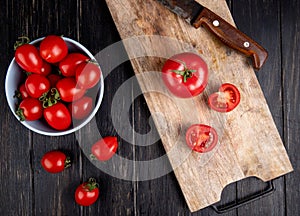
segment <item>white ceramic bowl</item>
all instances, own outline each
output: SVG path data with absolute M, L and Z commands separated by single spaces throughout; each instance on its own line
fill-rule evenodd
M 54 136 L 59 136 L 69 134 L 74 132 L 78 130 L 87 124 L 94 117 L 100 106 L 102 101 L 104 90 L 104 84 L 103 75 L 101 74 L 100 84 L 99 88 L 99 92 L 96 93 L 93 99 L 96 103 L 94 105 L 93 110 L 87 118 L 83 121 L 77 124 L 73 124 L 69 129 L 61 131 L 56 130 L 50 127 L 44 120 L 28 121 L 21 121 L 19 122 L 29 129 L 35 132 L 43 135 Z M 25 75 L 22 70 L 17 64 L 14 57 L 8 68 L 5 83 L 5 88 L 7 101 L 10 108 L 15 117 L 19 120 L 19 117 L 15 113 L 17 108 L 16 103 L 17 105 L 17 100 L 14 96 L 15 92 L 18 88 L 25 80 Z M 63 37 L 69 49 L 69 53 L 74 52 L 79 52 L 84 53 L 91 59 L 95 60 L 94 56 L 81 44 L 69 38 Z M 38 47 L 40 43 L 43 38 L 39 38 L 29 43 L 35 45 Z

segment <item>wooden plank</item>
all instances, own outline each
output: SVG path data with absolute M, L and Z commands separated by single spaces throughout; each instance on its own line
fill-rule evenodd
M 193 50 L 201 53 L 205 58 L 210 68 L 211 75 L 210 84 L 203 95 L 207 95 L 223 82 L 231 82 L 236 84 L 244 96 L 242 102 L 236 110 L 226 116 L 226 129 L 222 135 L 221 144 L 208 163 L 201 167 L 195 167 L 194 164 L 199 164 L 195 153 L 177 167 L 183 153 L 188 151 L 185 145 L 181 145 L 178 150 L 182 154 L 176 154 L 169 157 L 172 166 L 176 168 L 175 173 L 184 195 L 191 211 L 198 210 L 219 200 L 222 189 L 228 184 L 246 177 L 255 175 L 266 181 L 291 171 L 292 169 L 279 135 L 267 106 L 260 87 L 252 68 L 245 61 L 244 57 L 227 49 L 203 29 L 195 30 L 169 12 L 155 1 L 146 2 L 142 1 L 127 1 L 107 0 L 109 8 L 122 38 L 129 38 L 135 36 L 158 34 L 184 41 L 193 46 Z M 138 58 L 131 61 L 139 82 L 144 93 L 157 89 L 163 93 L 148 93 L 144 95 L 151 113 L 158 113 L 163 115 L 164 121 L 159 117 L 153 118 L 167 153 L 173 148 L 179 139 L 183 138 L 182 133 L 190 123 L 200 122 L 208 124 L 214 122 L 218 132 L 223 128 L 224 116 L 211 112 L 204 103 L 204 98 L 200 96 L 196 100 L 180 100 L 176 98 L 165 96 L 166 92 L 162 88 L 161 80 L 159 74 L 141 73 L 145 71 L 160 71 L 164 60 L 157 58 Z M 186 50 L 185 45 L 179 43 L 169 46 L 165 44 L 151 44 L 151 40 L 146 41 L 140 36 L 138 41 L 123 41 L 129 56 L 133 58 L 137 51 L 153 56 L 169 55 L 175 52 Z M 230 14 L 225 1 L 201 1 L 205 5 L 226 19 L 232 22 Z M 202 116 L 179 116 L 180 111 L 192 113 L 184 109 L 193 105 Z M 206 177 L 210 185 L 202 188 L 198 179 Z M 174 112 L 166 112 L 165 107 L 173 107 Z M 260 144 L 253 148 L 252 142 Z M 151 10 L 151 15 L 147 12 Z M 167 21 L 168 25 L 163 24 Z
M 165 172 L 167 174 L 159 178 L 151 179 L 147 181 L 141 181 L 137 182 L 136 203 L 137 215 L 185 215 L 189 212 L 188 207 L 183 198 L 183 195 L 177 182 L 174 173 Z M 153 139 L 158 136 L 153 120 L 149 119 L 151 115 L 144 98 L 141 96 L 135 99 L 134 104 L 134 127 L 137 133 L 136 138 L 141 135 L 144 135 L 148 133 L 153 133 L 152 137 L 145 140 L 146 145 L 141 146 L 141 143 L 136 143 L 135 149 L 136 151 L 136 161 L 150 161 L 161 157 L 166 153 L 160 140 Z M 171 170 L 170 164 L 167 160 L 160 164 L 162 170 Z M 140 94 L 141 90 L 139 90 Z M 156 132 L 149 132 L 154 131 Z
M 24 4 L 15 5 L 10 1 L 4 1 L 0 9 L 0 23 L 2 27 L 0 28 L 1 39 L 0 43 L 1 49 L 1 58 L 0 71 L 1 69 L 0 79 L 2 84 L 0 87 L 1 94 L 0 99 L 1 108 L 0 139 L 0 153 L 1 157 L 0 162 L 0 194 L 0 215 L 21 215 L 28 216 L 32 215 L 32 207 L 34 203 L 32 201 L 34 195 L 31 189 L 33 182 L 33 172 L 31 164 L 32 154 L 32 144 L 30 132 L 21 125 L 11 112 L 6 100 L 4 86 L 7 69 L 14 55 L 14 51 L 13 46 L 15 41 L 19 35 L 24 35 L 29 33 L 27 26 L 28 20 L 23 18 L 31 9 Z M 14 20 L 10 19 L 14 16 Z
M 300 98 L 300 91 L 299 82 L 300 78 L 299 49 L 300 45 L 299 42 L 300 30 L 299 21 L 294 18 L 300 15 L 300 2 L 295 0 L 287 2 L 281 2 L 281 17 L 282 57 L 283 89 L 284 129 L 284 139 L 286 147 L 290 156 L 290 158 L 296 172 L 286 176 L 286 215 L 300 215 L 300 207 L 299 203 L 300 199 L 300 187 L 299 183 L 300 175 L 299 171 L 300 167 L 299 154 L 299 147 L 300 121 L 299 112 L 300 108 L 299 104 Z
M 33 187 L 34 193 L 34 207 L 33 211 L 35 215 L 80 215 L 81 211 L 80 207 L 74 202 L 74 191 L 79 181 L 80 183 L 81 172 L 80 149 L 76 142 L 74 134 L 57 137 L 42 136 L 32 132 L 33 152 L 33 157 L 34 183 Z M 34 39 L 35 38 L 42 37 L 50 34 L 63 35 L 77 40 L 77 20 L 73 18 L 78 16 L 77 4 L 73 4 L 73 1 L 33 1 L 27 6 L 33 10 L 24 17 L 30 21 L 28 27 L 31 33 L 30 37 Z M 40 160 L 46 152 L 57 149 L 66 152 L 72 159 L 72 165 L 69 169 L 57 174 L 50 174 L 44 171 L 40 164 Z M 68 13 L 65 12 L 67 7 Z
M 80 39 L 96 57 L 103 71 L 105 82 L 103 100 L 100 109 L 97 113 L 95 119 L 97 126 L 90 124 L 80 131 L 78 138 L 78 144 L 82 146 L 82 162 L 83 171 L 81 181 L 85 181 L 90 177 L 96 178 L 99 184 L 100 192 L 100 196 L 97 202 L 88 208 L 83 208 L 83 215 L 134 215 L 135 211 L 134 199 L 135 195 L 134 186 L 135 182 L 125 181 L 121 178 L 114 178 L 112 174 L 96 167 L 103 162 L 89 161 L 90 149 L 94 141 L 98 139 L 100 133 L 102 137 L 109 136 L 117 136 L 119 145 L 117 155 L 132 161 L 134 159 L 133 146 L 120 137 L 114 128 L 128 128 L 127 124 L 117 119 L 118 125 L 115 125 L 112 119 L 112 101 L 117 91 L 122 84 L 133 75 L 132 67 L 129 63 L 120 65 L 112 71 L 107 71 L 105 65 L 110 65 L 110 62 L 117 57 L 114 53 L 110 53 L 103 58 L 97 58 L 101 53 L 102 50 L 120 40 L 120 38 L 109 12 L 105 1 L 90 0 L 92 1 L 81 1 L 80 8 L 81 13 L 79 17 L 80 28 L 79 33 Z M 130 100 L 131 94 L 129 91 L 127 97 L 119 97 L 118 104 L 121 111 L 125 108 L 121 106 L 125 100 Z M 130 180 L 132 173 L 128 172 L 127 176 Z M 115 172 L 120 169 L 120 166 L 116 166 Z M 132 136 L 133 130 L 127 135 Z M 125 171 L 126 167 L 121 167 Z
M 256 74 L 260 83 L 275 122 L 281 136 L 283 135 L 283 121 L 282 117 L 283 107 L 277 105 L 283 103 L 282 96 L 281 82 L 282 78 L 281 71 L 281 64 L 280 45 L 281 41 L 280 30 L 280 2 L 276 1 L 270 1 L 266 2 L 258 1 L 249 1 L 245 0 L 243 1 L 234 2 L 232 12 L 238 27 L 244 32 L 252 37 L 257 39 L 268 50 L 269 54 L 268 60 L 262 69 Z M 238 209 L 238 215 L 244 215 L 248 214 L 255 215 L 285 215 L 284 186 L 284 179 L 280 178 L 275 181 L 276 192 L 270 196 L 264 198 Z M 266 188 L 266 184 L 255 178 L 248 179 L 238 182 L 238 198 L 240 199 L 248 196 L 252 194 L 258 193 Z M 268 26 L 274 26 L 271 28 Z M 274 206 L 271 209 L 270 206 Z

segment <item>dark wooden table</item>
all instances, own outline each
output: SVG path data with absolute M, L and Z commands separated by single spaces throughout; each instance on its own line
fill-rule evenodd
M 191 215 L 186 204 L 173 172 L 159 178 L 147 181 L 134 182 L 115 178 L 96 168 L 83 153 L 74 134 L 58 137 L 50 137 L 33 133 L 20 124 L 10 111 L 5 96 L 4 84 L 7 68 L 14 54 L 13 45 L 18 36 L 26 35 L 32 39 L 52 34 L 63 35 L 79 41 L 94 54 L 120 40 L 117 30 L 104 0 L 73 1 L 69 0 L 60 1 L 56 0 L 51 1 L 27 0 L 1 1 L 0 13 L 1 81 L 1 102 L 0 171 L 1 175 L 0 194 L 0 216 L 34 215 Z M 273 0 L 241 0 L 237 1 L 227 0 L 228 4 L 238 27 L 263 45 L 269 52 L 269 59 L 257 75 L 278 129 L 282 138 L 295 171 L 274 181 L 276 191 L 271 195 L 224 214 L 229 216 L 242 215 L 284 215 L 293 216 L 300 215 L 300 147 L 300 114 L 300 87 L 299 83 L 300 75 L 299 51 L 300 45 L 300 2 L 296 0 L 285 1 Z M 105 81 L 105 93 L 101 107 L 96 116 L 98 128 L 102 135 L 118 135 L 114 128 L 110 113 L 113 96 L 122 83 L 134 75 L 130 62 L 125 62 L 112 71 Z M 54 149 L 61 149 L 69 152 L 73 160 L 72 167 L 61 173 L 53 175 L 46 173 L 40 165 L 40 160 L 44 153 Z M 222 204 L 229 203 L 264 189 L 267 185 L 254 177 L 229 185 L 222 193 Z M 81 207 L 75 204 L 74 197 L 75 186 L 93 176 L 99 181 L 101 194 L 97 203 L 89 207 Z M 119 137 L 119 155 L 134 160 L 147 160 L 165 153 L 160 141 L 148 147 L 134 146 Z M 148 121 L 150 114 L 144 99 L 141 95 L 134 100 L 128 116 L 133 127 L 139 133 L 147 133 L 150 127 Z M 195 215 L 218 215 L 210 207 L 192 214 Z

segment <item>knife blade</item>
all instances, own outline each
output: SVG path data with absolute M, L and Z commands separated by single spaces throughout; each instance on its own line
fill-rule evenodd
M 267 51 L 260 45 L 252 39 L 242 32 L 240 31 L 225 20 L 207 8 L 203 6 L 197 2 L 193 0 L 156 0 L 174 13 L 178 15 L 184 19 L 194 27 L 199 28 L 200 26 L 204 26 L 222 42 L 233 49 L 238 51 L 244 54 L 252 59 L 253 67 L 257 70 L 259 70 L 265 62 L 268 56 Z

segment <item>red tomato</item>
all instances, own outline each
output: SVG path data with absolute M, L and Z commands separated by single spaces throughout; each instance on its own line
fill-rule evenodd
M 28 97 L 23 100 L 22 100 L 16 113 L 20 118 L 20 121 L 24 121 L 25 120 L 29 121 L 33 121 L 37 120 L 41 118 L 43 114 L 43 110 L 42 103 L 37 99 Z
M 80 53 L 69 53 L 59 64 L 59 68 L 62 74 L 63 75 L 67 77 L 71 76 L 75 76 L 75 72 L 78 65 L 89 60 L 90 59 L 86 56 Z
M 64 58 L 65 58 L 68 53 L 68 48 L 66 43 L 63 39 L 62 37 L 54 35 L 49 35 L 42 40 L 40 44 L 40 56 L 45 60 L 50 63 L 56 63 L 60 61 Z
M 42 66 L 39 74 L 44 75 L 42 76 L 47 76 L 51 73 L 52 69 L 51 65 L 48 63 L 44 61 L 43 60 L 43 65 Z
M 100 161 L 105 161 L 110 159 L 115 153 L 117 151 L 118 145 L 117 137 L 116 137 L 109 136 L 99 140 L 93 145 L 91 149 L 92 155 L 92 159 L 95 158 L 99 160 Z
M 41 160 L 41 164 L 45 171 L 49 172 L 50 173 L 56 173 L 61 172 L 66 168 L 72 165 L 69 157 L 66 156 L 63 152 L 55 150 L 56 151 L 52 151 L 45 153 Z
M 82 206 L 89 206 L 96 202 L 99 196 L 99 191 L 98 184 L 94 178 L 90 178 L 88 181 L 78 186 L 75 192 L 75 199 L 76 203 Z
M 78 100 L 73 102 L 68 105 L 68 107 L 72 116 L 72 118 L 79 120 L 86 118 L 89 115 L 93 108 L 93 102 L 92 98 L 87 96 L 84 96 Z
M 44 76 L 37 74 L 32 74 L 28 76 L 25 82 L 25 86 L 27 91 L 30 96 L 34 98 L 38 98 L 49 91 L 50 87 L 50 83 L 48 79 Z
M 162 69 L 162 77 L 165 84 L 168 89 L 172 93 L 176 96 L 182 98 L 187 98 L 195 96 L 203 92 L 207 84 L 208 80 L 208 68 L 206 63 L 201 57 L 193 53 L 187 52 L 185 53 L 176 54 L 166 61 Z
M 20 100 L 24 100 L 24 99 L 29 97 L 29 95 L 27 91 L 24 83 L 20 85 L 18 90 L 16 91 L 15 92 L 15 93 L 14 97 L 19 99 Z
M 189 147 L 193 150 L 200 153 L 203 153 L 211 151 L 216 145 L 218 141 L 218 137 L 217 133 L 214 128 L 211 127 L 206 125 L 200 124 L 197 124 L 193 125 L 187 130 L 186 135 L 186 142 Z
M 57 74 L 51 74 L 47 76 L 48 79 L 50 83 L 51 88 L 57 87 L 56 86 L 57 82 L 61 79 L 63 78 L 59 75 Z
M 44 109 L 43 114 L 44 117 L 47 123 L 52 127 L 57 130 L 64 130 L 68 128 L 71 124 L 71 116 L 68 109 L 67 108 L 63 103 L 59 102 L 57 102 L 57 103 L 51 106 Z
M 24 70 L 28 72 L 37 73 L 39 74 L 41 69 L 43 65 L 43 59 L 40 57 L 38 49 L 33 45 L 29 44 L 25 44 L 18 47 L 15 52 L 15 59 L 18 65 Z
M 97 64 L 90 62 L 84 62 L 79 65 L 76 70 L 76 80 L 79 86 L 80 86 L 83 88 L 88 89 L 94 87 L 99 81 L 101 76 L 101 72 L 100 68 Z
M 240 93 L 236 86 L 235 86 L 232 84 L 228 83 L 223 83 L 219 89 L 219 92 L 214 93 L 210 95 L 208 100 L 208 104 L 212 109 L 217 111 L 220 112 L 228 112 L 232 111 L 235 107 L 237 107 L 240 101 Z
M 77 85 L 75 79 L 70 77 L 69 77 L 61 79 L 57 82 L 56 87 L 59 93 L 62 100 L 66 102 L 71 102 L 79 99 L 84 95 L 86 90 L 82 88 Z

